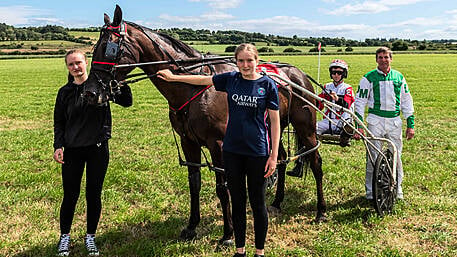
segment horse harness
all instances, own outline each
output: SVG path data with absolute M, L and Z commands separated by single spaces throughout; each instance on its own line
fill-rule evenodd
M 211 74 L 215 74 L 214 65 L 219 64 L 233 64 L 233 57 L 212 57 L 206 58 L 202 55 L 200 58 L 176 59 L 162 46 L 155 41 L 150 33 L 156 35 L 153 31 L 147 31 L 142 27 L 122 20 L 118 26 L 104 25 L 101 30 L 100 35 L 107 31 L 110 35 L 106 45 L 104 56 L 109 62 L 98 61 L 92 60 L 92 67 L 97 71 L 109 73 L 111 79 L 107 84 L 95 73 L 98 81 L 102 86 L 104 91 L 109 89 L 110 97 L 120 93 L 120 87 L 126 85 L 157 76 L 157 74 L 146 74 L 146 72 L 127 75 L 126 80 L 119 82 L 115 80 L 115 76 L 117 68 L 130 67 L 137 67 L 151 65 L 171 64 L 177 67 L 176 71 L 183 73 L 198 74 L 207 74 L 203 72 L 203 67 L 208 67 Z M 128 45 L 124 43 L 124 37 L 127 33 L 126 24 L 134 27 L 138 29 L 155 45 L 164 53 L 169 60 L 142 63 L 122 64 L 117 64 L 125 48 L 133 58 L 132 52 Z M 182 166 L 199 167 L 207 167 L 213 171 L 223 173 L 225 169 L 213 166 L 209 161 L 204 151 L 200 148 L 205 160 L 205 164 L 184 161 L 181 155 L 174 129 L 172 128 L 173 135 L 178 154 L 179 164 Z M 176 108 L 169 105 L 170 111 L 176 115 L 180 114 L 185 116 L 189 115 L 186 107 L 194 100 L 213 85 L 208 85 L 199 91 L 181 106 Z M 315 151 L 321 144 L 317 144 L 316 146 L 306 151 L 302 148 L 297 153 L 296 159 Z M 292 94 L 297 94 L 275 79 L 276 84 L 280 87 L 284 88 L 289 92 L 288 101 L 290 102 Z M 288 65 L 277 63 L 265 63 L 270 67 L 273 65 L 276 69 L 281 65 Z M 191 127 L 188 123 L 188 129 L 193 135 L 198 143 L 198 138 Z M 291 160 L 289 159 L 278 161 L 278 164 L 287 164 Z M 103 66 L 109 65 L 111 69 L 98 68 L 98 65 Z M 112 42 L 111 35 L 117 36 L 118 40 Z M 196 63 L 187 67 L 182 65 L 186 63 Z M 191 72 L 197 68 L 201 68 L 200 72 Z M 261 69 L 260 73 L 266 75 L 266 71 Z M 289 121 L 290 105 L 289 103 L 288 114 L 288 123 Z M 310 78 L 315 84 L 316 82 Z

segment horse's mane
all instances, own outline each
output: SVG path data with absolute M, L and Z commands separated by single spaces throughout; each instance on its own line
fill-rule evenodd
M 198 51 L 189 46 L 183 42 L 174 38 L 167 34 L 155 31 L 149 28 L 133 23 L 134 22 L 125 21 L 128 25 L 132 26 L 142 31 L 149 36 L 148 34 L 158 35 L 161 39 L 167 42 L 177 51 L 185 53 L 188 57 L 196 57 L 201 55 Z

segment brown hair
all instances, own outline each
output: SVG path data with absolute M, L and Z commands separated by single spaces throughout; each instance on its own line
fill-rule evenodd
M 235 59 L 237 59 L 237 55 L 242 51 L 246 51 L 251 52 L 255 55 L 255 59 L 258 60 L 258 52 L 256 48 L 253 44 L 247 43 L 241 43 L 235 50 Z
M 387 47 L 384 46 L 379 48 L 376 51 L 376 59 L 378 58 L 378 54 L 381 53 L 388 53 L 390 58 L 392 58 L 392 51 Z
M 67 57 L 72 54 L 78 53 L 83 55 L 85 60 L 87 61 L 87 57 L 85 53 L 82 51 L 78 49 L 72 49 L 68 51 L 67 51 L 65 55 L 65 64 L 67 64 Z M 74 78 L 70 73 L 69 71 L 68 76 L 68 82 L 73 82 L 74 80 Z

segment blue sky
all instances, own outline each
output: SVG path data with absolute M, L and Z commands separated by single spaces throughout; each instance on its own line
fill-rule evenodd
M 278 0 L 147 0 L 91 0 L 66 1 L 62 0 L 0 0 L 0 22 L 17 27 L 27 26 L 58 25 L 71 28 L 103 25 L 103 12 L 112 17 L 116 3 L 123 9 L 124 19 L 152 28 L 169 28 L 173 27 L 184 28 L 218 30 L 236 30 L 286 36 L 313 37 L 343 37 L 348 39 L 363 40 L 367 38 L 397 38 L 422 40 L 427 39 L 457 39 L 457 2 L 453 0 Z

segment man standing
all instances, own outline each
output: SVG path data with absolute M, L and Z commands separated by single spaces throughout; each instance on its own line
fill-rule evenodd
M 364 75 L 360 82 L 355 101 L 355 111 L 357 116 L 363 121 L 365 108 L 368 103 L 368 113 L 367 120 L 368 130 L 373 133 L 374 137 L 386 138 L 391 140 L 395 145 L 397 149 L 397 199 L 403 199 L 402 183 L 403 177 L 403 173 L 401 157 L 402 147 L 402 121 L 400 117 L 400 110 L 407 121 L 406 136 L 407 140 L 414 138 L 414 110 L 412 97 L 404 76 L 399 72 L 391 68 L 392 56 L 392 51 L 386 47 L 380 47 L 376 52 L 377 69 L 371 71 Z M 366 199 L 373 200 L 372 181 L 374 167 L 369 158 L 367 152 L 366 171 Z M 373 158 L 374 161 L 377 157 L 377 151 L 372 147 L 368 146 L 368 150 Z M 380 149 L 382 143 L 377 140 L 371 140 L 375 147 Z M 360 140 L 360 135 L 356 133 L 353 137 Z M 365 134 L 362 128 L 358 128 L 358 132 Z

